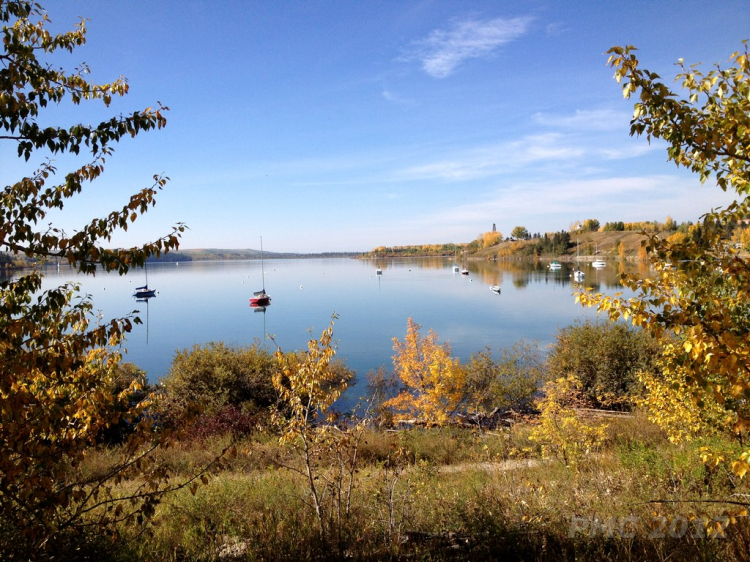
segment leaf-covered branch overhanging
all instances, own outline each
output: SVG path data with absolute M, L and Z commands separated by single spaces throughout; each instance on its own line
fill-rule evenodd
M 657 276 L 645 279 L 633 274 L 622 274 L 622 284 L 636 295 L 629 299 L 586 292 L 576 296 L 584 305 L 595 306 L 614 321 L 623 318 L 651 333 L 663 346 L 658 370 L 640 373 L 641 381 L 647 391 L 642 402 L 652 420 L 664 428 L 674 441 L 717 432 L 732 434 L 742 444 L 750 427 L 750 279 L 750 263 L 722 237 L 723 225 L 747 220 L 750 188 L 750 67 L 746 41 L 743 50 L 732 54 L 727 69 L 718 66 L 704 75 L 697 65 L 687 67 L 679 60 L 676 80 L 684 88 L 681 96 L 662 83 L 658 75 L 640 68 L 634 47 L 613 47 L 608 63 L 615 71 L 615 79 L 622 84 L 625 99 L 638 95 L 631 124 L 631 134 L 666 140 L 668 160 L 697 174 L 702 183 L 714 183 L 723 190 L 736 193 L 738 198 L 724 209 L 711 209 L 701 219 L 694 236 L 688 241 L 671 241 L 649 233 L 646 249 Z M 724 459 L 736 475 L 743 476 L 750 468 L 750 450 L 740 454 L 708 450 L 704 459 Z
M 61 537 L 82 532 L 91 525 L 104 534 L 112 534 L 117 520 L 146 521 L 165 493 L 205 480 L 205 473 L 222 462 L 214 459 L 184 482 L 170 482 L 170 474 L 157 453 L 178 435 L 180 426 L 197 411 L 191 407 L 175 419 L 155 421 L 155 412 L 162 397 L 157 390 L 144 393 L 145 373 L 124 379 L 120 346 L 138 318 L 132 315 L 107 321 L 94 315 L 90 296 L 81 296 L 77 284 L 66 285 L 42 291 L 42 269 L 37 269 L 12 280 L 0 282 L 0 520 L 0 559 L 9 553 L 20 560 L 54 553 Z M 57 50 L 71 51 L 85 43 L 85 20 L 68 33 L 50 34 L 47 13 L 37 4 L 16 0 L 0 0 L 0 19 L 3 43 L 0 52 L 0 141 L 16 144 L 18 156 L 28 160 L 34 155 L 70 153 L 87 160 L 58 179 L 57 165 L 51 160 L 42 161 L 32 175 L 7 182 L 0 195 L 0 248 L 39 261 L 51 258 L 67 261 L 76 272 L 92 274 L 98 269 L 126 274 L 131 268 L 144 265 L 147 258 L 176 249 L 185 227 L 181 222 L 155 241 L 129 248 L 109 248 L 114 232 L 127 231 L 132 222 L 155 205 L 157 195 L 169 179 L 163 175 L 153 175 L 153 183 L 132 195 L 122 207 L 103 217 L 88 219 L 71 235 L 46 220 L 51 210 L 63 211 L 67 200 L 83 193 L 87 183 L 100 179 L 114 144 L 145 131 L 161 129 L 166 123 L 163 105 L 105 119 L 96 125 L 49 125 L 42 120 L 45 108 L 58 104 L 100 100 L 108 107 L 113 97 L 127 94 L 128 82 L 122 77 L 107 85 L 89 81 L 85 64 L 71 71 L 51 66 L 49 56 Z M 125 424 L 120 456 L 93 478 L 81 471 L 81 464 L 92 447 L 116 424 Z M 127 491 L 117 488 L 127 481 L 133 484 Z M 5 541 L 6 536 L 17 537 L 13 543 Z
M 623 85 L 623 96 L 628 99 L 637 92 L 640 101 L 635 104 L 630 134 L 664 139 L 669 143 L 668 157 L 679 166 L 685 167 L 698 174 L 704 183 L 711 176 L 724 191 L 731 189 L 741 194 L 748 194 L 748 173 L 750 169 L 750 83 L 748 79 L 750 68 L 747 45 L 744 41 L 744 49 L 731 55 L 729 68 L 723 69 L 718 66 L 705 75 L 698 70 L 698 64 L 686 69 L 682 60 L 678 62 L 681 71 L 676 78 L 686 92 L 686 98 L 681 99 L 662 82 L 657 74 L 641 69 L 633 47 L 614 47 L 608 51 L 611 55 L 607 63 L 615 70 L 615 79 Z

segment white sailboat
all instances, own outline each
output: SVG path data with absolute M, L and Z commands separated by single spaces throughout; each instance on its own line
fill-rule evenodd
M 606 262 L 602 260 L 597 258 L 592 264 L 593 268 L 599 269 L 607 266 Z M 595 255 L 598 255 L 598 243 L 596 246 Z
M 585 273 L 580 269 L 579 258 L 579 244 L 577 240 L 577 252 L 576 269 L 573 273 L 573 277 L 576 282 L 582 282 L 585 277 Z

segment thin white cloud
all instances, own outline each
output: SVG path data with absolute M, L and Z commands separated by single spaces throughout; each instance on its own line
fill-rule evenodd
M 565 24 L 561 22 L 555 22 L 548 24 L 545 28 L 547 35 L 553 37 L 561 35 L 569 31 L 569 27 Z
M 457 22 L 448 29 L 437 29 L 431 32 L 427 38 L 414 42 L 411 49 L 402 60 L 419 60 L 425 72 L 436 78 L 444 78 L 452 74 L 457 67 L 469 59 L 490 57 L 502 45 L 512 41 L 525 34 L 532 19 L 528 17 L 510 19 L 498 18 L 490 20 L 466 20 Z
M 568 174 L 576 169 L 579 177 L 599 175 L 608 167 L 603 163 L 619 160 L 637 159 L 651 152 L 663 150 L 661 146 L 644 142 L 634 142 L 620 132 L 621 126 L 610 128 L 607 123 L 617 120 L 621 115 L 611 110 L 593 110 L 589 111 L 579 111 L 569 116 L 556 116 L 537 114 L 533 118 L 548 129 L 558 129 L 538 134 L 530 134 L 514 140 L 467 148 L 461 148 L 438 155 L 431 161 L 425 161 L 394 171 L 394 179 L 399 181 L 430 180 L 453 182 L 512 176 L 522 171 L 529 177 L 554 174 L 558 177 L 564 169 Z
M 414 101 L 400 96 L 392 91 L 386 90 L 382 90 L 382 97 L 387 101 L 396 105 L 403 107 L 413 107 L 416 105 Z
M 546 229 L 558 230 L 579 219 L 595 218 L 602 223 L 617 221 L 663 220 L 669 214 L 679 221 L 694 220 L 714 206 L 726 206 L 734 198 L 710 185 L 701 186 L 697 178 L 691 176 L 651 175 L 631 177 L 612 177 L 593 179 L 572 179 L 562 182 L 524 182 L 497 189 L 496 193 L 478 201 L 449 209 L 442 213 L 433 213 L 428 216 L 412 218 L 416 227 L 429 223 L 450 225 L 498 223 L 498 228 L 508 229 L 521 223 L 533 231 Z M 543 205 L 534 205 L 529 202 L 544 202 Z
M 596 179 L 586 178 L 561 181 L 522 181 L 504 186 L 482 196 L 475 194 L 468 198 L 464 194 L 461 199 L 473 202 L 456 204 L 455 200 L 445 201 L 441 209 L 432 207 L 421 212 L 416 207 L 406 216 L 392 217 L 385 232 L 382 224 L 357 227 L 357 233 L 367 240 L 378 240 L 378 244 L 397 245 L 424 241 L 425 232 L 431 232 L 435 242 L 457 241 L 466 242 L 495 224 L 502 233 L 507 234 L 516 226 L 522 225 L 534 232 L 549 232 L 567 230 L 574 221 L 595 218 L 602 224 L 615 221 L 663 220 L 669 215 L 679 222 L 688 220 L 695 221 L 712 207 L 726 205 L 732 200 L 731 196 L 710 185 L 701 186 L 696 177 L 658 174 L 629 177 L 613 176 Z
M 564 135 L 550 133 L 539 135 L 529 135 L 520 140 L 482 147 L 462 152 L 451 158 L 446 158 L 439 161 L 415 166 L 403 170 L 397 174 L 405 180 L 417 180 L 434 179 L 446 181 L 459 181 L 482 178 L 517 170 L 523 165 L 567 161 L 585 156 L 586 150 L 582 147 L 567 143 Z
M 664 148 L 653 144 L 643 143 L 639 143 L 626 146 L 621 146 L 616 148 L 601 148 L 597 151 L 605 160 L 620 160 L 640 157 L 650 152 L 659 151 L 663 152 Z
M 617 130 L 626 130 L 630 121 L 630 113 L 608 109 L 600 109 L 598 110 L 576 110 L 574 114 L 570 115 L 556 115 L 541 113 L 534 114 L 533 119 L 539 124 L 546 126 L 578 131 L 587 130 L 596 130 L 600 131 Z

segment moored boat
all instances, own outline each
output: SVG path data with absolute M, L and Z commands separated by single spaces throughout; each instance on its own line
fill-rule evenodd
M 258 291 L 253 293 L 253 297 L 249 298 L 251 307 L 261 307 L 269 305 L 271 301 L 271 297 L 264 290 Z
M 254 292 L 252 297 L 249 300 L 251 307 L 264 307 L 270 305 L 271 301 L 271 296 L 265 291 L 264 270 L 263 251 L 262 240 L 262 236 L 260 240 L 261 248 L 260 252 L 261 254 L 261 264 L 262 280 L 263 288 L 259 291 Z
M 156 291 L 148 288 L 148 285 L 145 285 L 141 287 L 136 287 L 135 292 L 134 290 L 133 296 L 137 299 L 142 299 L 146 298 L 155 297 Z
M 594 268 L 598 269 L 602 268 L 606 266 L 606 262 L 598 258 L 591 264 Z M 595 255 L 598 255 L 598 244 L 596 244 L 595 249 Z
M 134 292 L 132 296 L 137 299 L 147 299 L 155 296 L 157 290 L 149 289 L 148 284 L 148 275 L 147 266 L 144 262 L 144 266 L 145 278 L 146 282 L 144 286 L 136 287 Z
M 580 268 L 579 260 L 580 256 L 579 249 L 579 244 L 577 240 L 576 245 L 576 268 L 572 274 L 573 277 L 576 282 L 581 282 L 584 280 L 585 276 L 584 272 Z

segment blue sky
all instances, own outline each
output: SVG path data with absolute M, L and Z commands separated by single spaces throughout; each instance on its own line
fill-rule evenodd
M 636 44 L 644 67 L 657 72 L 671 84 L 676 60 L 723 64 L 750 34 L 750 9 L 746 1 L 469 1 L 223 1 L 162 0 L 140 1 L 44 1 L 55 29 L 70 29 L 80 15 L 89 19 L 87 45 L 57 60 L 70 68 L 84 61 L 92 68 L 91 79 L 106 83 L 123 74 L 129 80 L 130 94 L 105 109 L 94 103 L 53 109 L 43 119 L 59 124 L 85 122 L 162 103 L 169 107 L 167 128 L 119 143 L 102 176 L 53 220 L 70 232 L 91 219 L 121 207 L 135 190 L 150 185 L 152 175 L 162 172 L 171 178 L 156 207 L 111 243 L 130 246 L 167 233 L 176 221 L 188 224 L 182 248 L 257 248 L 262 235 L 266 250 L 310 252 L 367 250 L 380 246 L 471 241 L 494 224 L 505 236 L 519 224 L 534 233 L 567 229 L 574 221 L 595 218 L 600 221 L 695 220 L 704 212 L 730 201 L 726 195 L 666 161 L 665 145 L 628 136 L 633 101 L 624 101 L 603 53 L 613 45 Z M 43 160 L 41 153 L 24 165 L 7 144 L 0 146 L 0 178 L 5 186 Z M 58 156 L 55 163 L 64 172 L 73 161 Z

